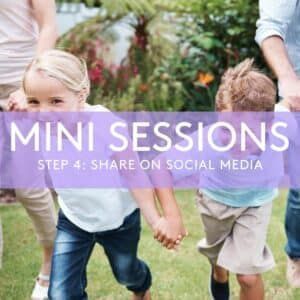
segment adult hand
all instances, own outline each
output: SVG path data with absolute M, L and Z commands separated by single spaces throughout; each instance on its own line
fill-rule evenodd
M 299 79 L 296 75 L 291 77 L 286 77 L 280 80 L 279 79 L 279 84 L 282 95 L 284 98 L 289 97 L 300 97 L 300 77 Z
M 290 96 L 285 98 L 280 102 L 291 111 L 298 112 L 300 111 L 300 96 Z
M 300 111 L 300 79 L 295 75 L 296 76 L 289 77 L 283 78 L 285 79 L 280 80 L 279 84 L 282 96 L 288 105 L 291 111 Z
M 25 94 L 23 90 L 21 88 L 16 91 L 10 94 L 9 98 L 8 99 L 8 110 L 11 111 L 26 111 L 27 107 L 27 103 Z

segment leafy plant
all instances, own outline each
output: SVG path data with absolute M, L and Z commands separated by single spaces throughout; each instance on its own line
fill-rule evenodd
M 132 27 L 134 33 L 131 41 L 131 45 L 126 59 L 122 61 L 120 65 L 116 65 L 108 62 L 107 58 L 109 54 L 112 42 L 117 38 L 112 28 L 116 21 L 98 16 L 84 23 L 84 28 L 81 23 L 60 39 L 59 47 L 66 49 L 71 52 L 82 57 L 87 61 L 92 87 L 90 101 L 93 103 L 109 103 L 104 99 L 111 98 L 112 100 L 108 106 L 117 109 L 121 109 L 148 110 L 154 109 L 167 110 L 173 109 L 171 101 L 167 101 L 167 98 L 179 97 L 179 88 L 175 89 L 165 83 L 155 83 L 156 78 L 153 74 L 155 68 L 167 59 L 168 55 L 177 52 L 176 39 L 172 29 L 166 21 L 163 15 L 159 14 L 149 19 L 145 16 L 131 17 L 121 21 Z M 128 99 L 128 108 L 126 109 L 125 105 L 113 103 L 116 99 L 116 95 L 124 99 L 124 95 L 129 95 L 134 99 Z M 177 105 L 173 108 L 180 108 Z
M 74 53 L 87 59 L 92 85 L 91 103 L 104 103 L 114 110 L 183 110 L 187 111 L 200 110 L 214 110 L 214 99 L 220 80 L 221 76 L 228 67 L 236 64 L 247 57 L 254 57 L 259 66 L 263 66 L 262 57 L 258 48 L 254 42 L 255 24 L 258 14 L 257 4 L 250 0 L 213 0 L 209 1 L 199 0 L 138 0 L 104 0 L 100 1 L 89 1 L 89 5 L 98 5 L 101 9 L 101 14 L 95 18 L 77 26 L 62 38 L 60 45 Z M 107 61 L 112 43 L 118 36 L 112 26 L 117 22 L 131 27 L 134 33 L 126 59 L 117 66 Z

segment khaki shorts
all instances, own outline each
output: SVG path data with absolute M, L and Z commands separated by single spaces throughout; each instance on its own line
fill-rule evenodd
M 199 191 L 196 197 L 202 220 L 205 232 L 205 238 L 199 241 L 198 246 L 198 250 L 208 258 L 212 264 L 220 266 L 233 273 L 247 275 L 263 273 L 275 266 L 274 258 L 270 250 L 266 244 L 267 231 L 272 209 L 272 201 L 259 207 L 248 207 L 238 208 L 227 206 L 211 199 Z
M 34 226 L 37 237 L 41 245 L 46 246 L 52 246 L 53 244 L 56 232 L 56 213 L 53 198 L 50 190 L 42 188 L 40 189 L 35 189 L 20 189 L 16 190 L 16 194 L 17 198 L 22 204 L 26 208 L 27 212 L 31 219 Z M 11 166 L 9 162 L 10 158 L 3 156 L 4 150 L 3 152 L 4 147 L 10 147 L 7 143 L 3 145 L 1 137 L 8 133 L 1 111 L 0 114 L 0 177 L 2 171 Z M 21 83 L 14 83 L 12 84 L 0 85 L 0 107 L 6 111 L 7 100 L 10 94 L 15 91 L 20 87 Z M 3 246 L 3 241 L 0 227 L 0 262 L 1 260 L 1 250 Z M 41 179 L 32 177 L 32 182 Z M 19 165 L 18 167 L 25 170 L 25 168 Z M 6 149 L 5 153 L 10 153 L 10 151 Z M 6 172 L 10 174 L 12 172 Z

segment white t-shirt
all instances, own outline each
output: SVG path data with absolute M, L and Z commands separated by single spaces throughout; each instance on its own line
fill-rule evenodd
M 8 84 L 20 82 L 24 73 L 26 67 L 35 56 L 38 37 L 38 25 L 33 15 L 33 11 L 29 0 L 20 0 L 16 1 L 10 0 L 0 0 L 0 84 Z
M 129 190 L 125 189 L 91 189 L 75 188 L 73 189 L 57 189 L 59 204 L 63 212 L 69 220 L 82 229 L 89 232 L 97 232 L 115 229 L 122 225 L 124 218 L 133 212 L 138 207 Z M 107 109 L 100 105 L 93 106 L 87 105 L 85 111 L 108 111 Z
M 290 111 L 287 107 L 283 105 L 279 102 L 279 103 L 276 104 L 275 107 L 274 111 L 277 112 L 290 112 Z

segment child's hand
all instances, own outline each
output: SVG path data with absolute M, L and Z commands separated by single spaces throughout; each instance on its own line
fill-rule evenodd
M 26 97 L 22 89 L 20 89 L 10 94 L 8 101 L 8 110 L 11 111 L 26 111 L 27 107 Z
M 180 244 L 182 240 L 187 234 L 187 233 L 181 220 L 181 218 L 167 217 L 161 217 L 155 225 L 154 228 L 154 238 L 158 240 L 162 245 L 168 249 L 176 249 Z

